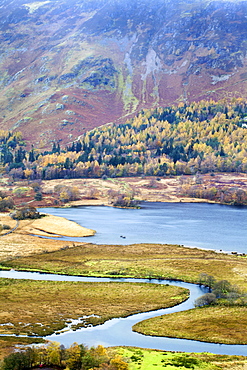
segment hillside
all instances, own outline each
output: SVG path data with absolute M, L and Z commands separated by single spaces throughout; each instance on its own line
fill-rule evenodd
M 74 178 L 107 178 L 139 176 L 156 176 L 189 175 L 200 173 L 229 172 L 247 172 L 247 105 L 244 99 L 233 99 L 231 103 L 208 101 L 202 101 L 188 105 L 181 103 L 177 106 L 147 110 L 143 110 L 132 119 L 123 124 L 114 124 L 96 128 L 80 136 L 80 139 L 63 148 L 55 141 L 49 151 L 41 151 L 34 147 L 27 151 L 20 132 L 0 131 L 0 142 L 1 146 L 0 161 L 2 173 L 6 173 L 13 181 L 22 179 L 35 180 L 44 180 Z
M 94 0 L 51 0 L 35 2 L 28 0 L 0 0 L 1 13 L 0 18 L 1 55 L 0 62 L 0 98 L 1 110 L 0 121 L 1 129 L 22 131 L 26 142 L 40 148 L 49 148 L 54 140 L 66 144 L 75 140 L 83 133 L 93 128 L 109 122 L 123 123 L 130 116 L 142 109 L 169 105 L 175 103 L 214 99 L 238 97 L 247 98 L 246 51 L 247 1 L 207 1 L 193 0 L 189 1 L 151 0 Z

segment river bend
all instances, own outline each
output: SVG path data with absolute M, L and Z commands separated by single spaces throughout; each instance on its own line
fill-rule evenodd
M 96 346 L 100 344 L 106 347 L 113 346 L 132 346 L 170 351 L 193 352 L 208 352 L 217 354 L 240 355 L 247 356 L 247 345 L 227 345 L 202 342 L 182 339 L 159 337 L 146 336 L 132 331 L 132 326 L 141 321 L 149 318 L 190 309 L 194 308 L 194 301 L 205 292 L 204 288 L 194 284 L 185 283 L 180 281 L 136 279 L 121 278 L 119 279 L 69 276 L 61 275 L 44 274 L 28 272 L 19 272 L 13 270 L 9 271 L 0 271 L 0 278 L 28 279 L 35 280 L 64 281 L 97 282 L 107 282 L 111 281 L 120 282 L 141 282 L 161 284 L 170 284 L 186 288 L 190 290 L 190 297 L 184 302 L 174 307 L 148 312 L 137 314 L 124 318 L 115 318 L 104 323 L 104 324 L 93 327 L 84 328 L 74 331 L 69 331 L 49 336 L 45 338 L 69 346 L 75 342 L 84 344 L 88 346 Z

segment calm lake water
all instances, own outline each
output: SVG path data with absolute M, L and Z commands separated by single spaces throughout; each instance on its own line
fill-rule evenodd
M 197 203 L 141 203 L 141 209 L 123 209 L 101 206 L 92 206 L 62 209 L 60 208 L 41 208 L 40 211 L 54 215 L 61 216 L 76 222 L 85 227 L 98 231 L 93 237 L 79 238 L 64 238 L 65 240 L 84 241 L 100 244 L 122 244 L 145 243 L 169 243 L 215 250 L 232 251 L 236 251 L 240 253 L 247 253 L 247 207 L 225 206 L 225 205 Z

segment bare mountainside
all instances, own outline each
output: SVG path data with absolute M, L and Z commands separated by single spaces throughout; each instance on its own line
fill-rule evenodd
M 2 129 L 19 130 L 24 133 L 24 138 L 37 147 L 49 147 L 53 140 L 60 140 L 65 144 L 74 140 L 84 132 L 93 128 L 109 122 L 122 122 L 128 116 L 143 108 L 204 99 L 211 99 L 217 100 L 223 97 L 247 97 L 247 61 L 246 57 L 247 43 L 247 1 L 156 0 L 50 0 L 33 2 L 29 0 L 0 0 L 0 102 L 1 106 L 0 123 Z

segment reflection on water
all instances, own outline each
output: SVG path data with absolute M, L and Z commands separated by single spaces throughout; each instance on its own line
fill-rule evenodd
M 175 307 L 137 314 L 124 318 L 115 318 L 95 327 L 90 327 L 72 331 L 64 332 L 46 337 L 49 340 L 56 341 L 67 346 L 71 345 L 75 342 L 84 344 L 90 346 L 96 346 L 100 344 L 104 346 L 132 346 L 172 351 L 195 352 L 209 352 L 218 354 L 247 355 L 247 346 L 243 345 L 223 345 L 172 338 L 156 337 L 146 336 L 132 332 L 132 326 L 141 321 L 149 318 L 166 314 L 192 309 L 194 306 L 194 301 L 205 292 L 205 288 L 192 284 L 185 283 L 178 281 L 166 281 L 141 279 L 119 278 L 121 279 L 82 277 L 59 275 L 44 274 L 25 272 L 17 272 L 13 271 L 0 271 L 0 277 L 20 279 L 48 280 L 57 281 L 78 281 L 85 282 L 96 281 L 107 282 L 111 281 L 132 283 L 135 282 L 162 284 L 170 284 L 186 288 L 190 290 L 190 295 L 189 299 Z
M 146 243 L 162 243 L 177 244 L 214 250 L 235 251 L 242 253 L 247 253 L 247 207 L 223 206 L 225 205 L 194 203 L 141 203 L 141 209 L 123 209 L 100 206 L 92 206 L 62 209 L 60 208 L 46 208 L 40 209 L 40 211 L 67 218 L 80 224 L 83 226 L 97 231 L 96 235 L 92 237 L 82 238 L 63 238 L 66 240 L 87 241 L 99 244 L 121 244 Z

